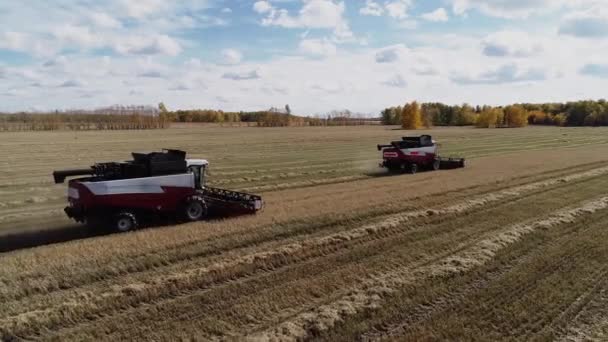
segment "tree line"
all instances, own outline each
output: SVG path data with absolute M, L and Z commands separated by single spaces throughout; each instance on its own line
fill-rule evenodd
M 56 113 L 24 113 L 0 114 L 0 131 L 41 131 L 64 130 L 114 130 L 145 129 L 159 129 L 169 127 L 170 123 L 167 118 L 160 115 L 145 115 L 137 113 L 129 114 L 96 114 L 72 112 L 68 113 L 54 112 Z
M 453 106 L 440 103 L 427 103 L 419 104 L 415 101 L 401 106 L 385 108 L 381 113 L 381 122 L 386 125 L 400 125 L 405 128 L 412 129 L 434 126 L 461 126 L 474 125 L 481 128 L 522 127 L 529 125 L 582 126 L 608 126 L 608 102 L 604 99 L 596 101 L 591 100 L 561 103 L 531 104 L 527 103 L 504 106 L 473 106 L 466 104 Z
M 210 123 L 228 123 L 241 122 L 255 125 L 261 127 L 282 127 L 305 126 L 347 126 L 356 125 L 379 124 L 379 120 L 367 118 L 365 115 L 353 113 L 348 110 L 336 110 L 329 113 L 327 115 L 314 117 L 308 116 L 300 116 L 292 114 L 291 109 L 289 105 L 285 105 L 284 109 L 272 107 L 270 109 L 261 111 L 250 111 L 226 112 L 221 110 L 199 109 L 169 111 L 163 103 L 159 103 L 159 109 L 160 115 L 170 122 L 180 122 L 185 123 L 189 122 Z

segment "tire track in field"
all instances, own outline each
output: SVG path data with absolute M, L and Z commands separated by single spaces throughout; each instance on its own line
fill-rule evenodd
M 569 175 L 562 181 L 575 180 L 579 178 L 584 178 L 588 176 L 592 176 L 597 173 L 597 174 L 601 174 L 603 168 L 597 168 L 582 172 L 576 173 L 572 175 Z M 197 254 L 189 254 L 185 256 L 189 259 L 200 257 L 207 257 L 211 255 L 210 253 L 204 254 L 200 254 L 200 252 Z M 559 176 L 554 178 L 552 182 L 543 184 L 532 183 L 541 186 L 546 185 L 550 185 L 556 181 L 560 181 L 564 176 Z M 189 246 L 187 245 L 195 245 L 200 243 L 200 241 L 196 241 L 194 242 L 190 242 L 186 245 L 182 245 L 176 246 L 183 250 Z M 179 262 L 183 259 L 172 259 L 166 261 L 169 263 Z M 38 284 L 41 290 L 49 287 L 43 284 Z M 253 241 L 246 244 L 253 244 L 251 243 L 259 244 L 265 241 Z M 140 256 L 144 258 L 149 258 L 149 253 L 145 253 Z M 122 272 L 117 272 L 116 276 L 124 274 Z M 230 248 L 242 248 L 244 247 L 234 246 Z M 133 255 L 129 259 L 135 260 Z M 75 283 L 71 286 L 76 286 L 79 284 Z M 116 271 L 116 265 L 112 267 Z M 23 284 L 18 286 L 21 289 Z M 148 268 L 140 270 L 143 271 L 148 270 L 146 269 Z M 65 284 L 61 287 L 65 289 Z M 27 292 L 32 293 L 31 290 Z M 278 235 L 284 235 L 283 233 Z M 158 265 L 154 266 L 158 268 Z
M 608 289 L 603 287 L 596 295 L 572 321 L 567 326 L 564 333 L 555 340 L 562 342 L 600 341 L 605 341 L 608 337 Z
M 409 308 L 400 309 L 401 315 L 408 318 L 397 323 L 388 322 L 379 329 L 375 329 L 359 336 L 362 341 L 372 341 L 393 338 L 415 339 L 416 332 L 433 330 L 433 325 L 425 326 L 432 319 L 435 323 L 447 317 L 470 314 L 470 309 L 487 313 L 482 317 L 475 316 L 474 320 L 491 326 L 493 330 L 499 330 L 503 336 L 519 337 L 528 340 L 534 338 L 528 334 L 531 330 L 539 335 L 565 322 L 588 299 L 596 292 L 598 278 L 605 277 L 608 266 L 593 270 L 586 278 L 591 279 L 591 286 L 575 298 L 566 309 L 558 308 L 556 316 L 548 323 L 553 316 L 542 316 L 543 320 L 534 320 L 535 325 L 543 325 L 542 330 L 538 332 L 527 324 L 516 324 L 520 333 L 514 330 L 512 325 L 501 324 L 491 317 L 495 317 L 494 308 L 501 308 L 540 285 L 539 280 L 533 275 L 545 276 L 564 271 L 563 266 L 574 260 L 578 261 L 569 269 L 577 269 L 586 264 L 589 254 L 584 244 L 576 244 L 577 236 L 583 236 L 593 228 L 578 220 L 577 224 L 560 229 L 556 236 L 541 245 L 530 245 L 524 249 L 510 252 L 518 258 L 498 262 L 498 266 L 489 265 L 467 279 L 461 287 L 449 286 L 447 293 L 442 293 L 430 303 L 419 304 Z M 515 275 L 510 274 L 527 265 L 533 265 L 543 259 L 542 254 L 550 250 L 559 250 L 566 253 L 559 252 L 559 258 L 553 259 L 551 263 L 541 264 L 542 268 L 535 268 L 525 273 L 533 278 L 524 281 Z M 516 281 L 511 280 L 499 288 L 508 288 L 508 297 L 495 294 L 487 294 L 482 298 L 475 297 L 474 293 L 488 288 L 492 282 L 503 284 L 508 276 L 515 277 Z M 608 215 L 603 214 L 595 219 L 604 220 Z M 534 317 L 527 316 L 529 321 Z M 538 311 L 544 314 L 545 310 Z M 595 230 L 598 224 L 594 224 Z M 516 286 L 512 287 L 514 281 Z
M 418 278 L 443 277 L 453 274 L 465 272 L 475 267 L 480 266 L 492 259 L 497 252 L 518 241 L 527 234 L 539 229 L 549 229 L 563 224 L 574 223 L 580 217 L 608 208 L 608 196 L 587 202 L 579 207 L 554 213 L 546 218 L 528 223 L 514 225 L 501 230 L 498 234 L 494 233 L 462 251 L 415 270 L 408 267 L 370 278 L 343 298 L 337 301 L 321 306 L 313 311 L 298 315 L 282 323 L 277 327 L 247 336 L 251 340 L 295 340 L 307 338 L 310 331 L 322 331 L 332 327 L 338 322 L 348 316 L 363 310 L 381 306 L 383 293 L 390 292 L 405 285 L 414 283 Z
M 444 312 L 448 310 L 453 310 L 454 314 L 458 313 L 458 305 L 462 304 L 467 296 L 487 287 L 491 283 L 498 280 L 509 273 L 518 266 L 532 259 L 536 250 L 527 250 L 524 254 L 520 255 L 517 259 L 497 269 L 482 273 L 479 279 L 471 279 L 465 283 L 465 287 L 458 287 L 441 294 L 440 296 L 434 297 L 432 301 L 403 310 L 411 314 L 406 314 L 407 319 L 394 323 L 383 324 L 381 329 L 374 329 L 360 336 L 362 341 L 374 341 L 397 337 L 414 329 L 415 326 L 427 321 L 434 315 Z M 517 297 L 517 293 L 524 291 L 529 288 L 530 284 L 523 284 L 517 288 L 517 292 L 510 292 L 511 297 Z M 500 298 L 496 298 L 496 301 L 489 304 L 490 307 L 496 307 L 501 306 L 500 301 L 509 301 L 509 299 Z M 545 270 L 550 271 L 559 267 L 560 261 L 554 263 L 547 266 Z M 561 257 L 562 259 L 572 257 L 583 252 L 578 250 Z
M 480 196 L 446 208 L 437 210 L 420 210 L 397 215 L 392 215 L 380 221 L 341 233 L 322 237 L 299 244 L 291 244 L 275 250 L 251 254 L 204 269 L 178 274 L 174 276 L 165 277 L 156 284 L 134 284 L 121 288 L 115 288 L 114 296 L 110 293 L 101 294 L 102 298 L 97 302 L 89 303 L 92 307 L 82 306 L 80 302 L 69 302 L 58 308 L 21 315 L 8 319 L 16 324 L 32 321 L 28 324 L 44 325 L 36 316 L 54 317 L 53 311 L 57 310 L 61 312 L 74 314 L 74 309 L 90 315 L 95 313 L 95 307 L 106 314 L 102 309 L 104 302 L 114 302 L 121 297 L 129 297 L 126 303 L 118 307 L 138 305 L 136 298 L 140 297 L 145 300 L 156 294 L 166 292 L 165 287 L 174 284 L 184 285 L 181 291 L 203 287 L 222 282 L 222 278 L 234 279 L 236 277 L 248 276 L 257 269 L 273 269 L 284 266 L 293 262 L 300 262 L 309 258 L 322 256 L 340 250 L 344 243 L 363 239 L 390 238 L 393 234 L 398 234 L 402 230 L 389 231 L 415 218 L 456 214 L 486 206 L 493 202 L 498 202 L 509 197 L 513 198 L 534 190 L 566 182 L 600 175 L 606 172 L 608 168 L 601 168 L 582 173 L 516 187 L 490 194 Z M 209 277 L 207 285 L 200 283 L 201 278 Z M 234 268 L 243 268 L 245 273 L 235 273 Z M 0 325 L 11 325 L 6 319 Z M 357 243 L 365 243 L 366 239 Z
M 253 240 L 246 240 L 241 244 L 226 246 L 225 249 L 244 249 L 249 245 L 256 245 L 273 240 L 286 238 L 288 232 L 281 230 L 280 233 L 274 233 L 267 237 Z M 165 264 L 173 264 L 182 262 L 182 260 L 215 256 L 223 250 L 217 252 L 209 251 L 199 251 L 193 254 L 187 253 L 179 257 L 173 257 L 164 261 Z M 132 266 L 112 265 L 112 273 L 106 277 L 101 277 L 103 281 L 109 277 L 117 277 L 126 274 L 126 272 L 143 272 L 149 269 L 148 267 L 134 271 Z M 34 294 L 41 291 L 50 292 L 54 292 L 52 284 L 45 285 L 38 282 L 36 288 L 28 289 L 27 293 Z M 183 251 L 200 244 L 200 239 L 175 246 L 173 248 Z M 142 259 L 150 259 L 149 251 L 140 255 L 131 255 L 128 261 L 133 262 Z M 80 285 L 76 278 L 69 277 L 70 284 L 60 285 L 64 289 Z M 26 282 L 25 284 L 14 284 L 16 288 L 24 289 L 28 287 Z M 584 172 L 595 171 L 599 172 L 601 168 L 594 168 Z M 451 191 L 451 193 L 462 192 L 463 189 Z M 288 234 L 301 234 L 303 233 L 295 231 Z M 158 268 L 163 266 L 155 264 L 154 268 Z M 122 268 L 129 266 L 129 270 L 122 270 Z M 22 277 L 25 281 L 27 275 L 23 274 Z M 38 277 L 29 280 L 32 281 L 37 280 Z M 473 186 L 471 189 L 477 188 L 479 186 Z M 322 230 L 327 228 L 319 227 Z M 563 175 L 554 178 L 557 179 Z M 557 170 L 561 172 L 565 170 Z M 8 297 L 3 298 L 8 299 Z

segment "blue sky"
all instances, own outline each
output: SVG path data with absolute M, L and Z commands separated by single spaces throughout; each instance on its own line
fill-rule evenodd
M 376 113 L 384 107 L 413 100 L 481 104 L 559 101 L 605 97 L 608 86 L 608 0 L 359 0 L 355 1 L 315 0 L 224 1 L 218 0 L 165 1 L 161 0 L 51 0 L 43 1 L 3 1 L 0 8 L 0 111 L 88 108 L 117 104 L 156 104 L 162 100 L 170 108 L 214 108 L 228 110 L 256 110 L 289 104 L 296 113 L 311 115 L 347 108 L 357 112 Z

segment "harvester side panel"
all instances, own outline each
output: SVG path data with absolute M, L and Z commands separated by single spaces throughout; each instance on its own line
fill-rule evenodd
M 174 211 L 182 201 L 189 196 L 196 194 L 194 186 L 194 178 L 192 174 L 174 175 L 94 182 L 73 180 L 68 191 L 71 202 L 79 205 L 88 210 L 93 210 L 107 208 L 126 208 L 155 211 Z

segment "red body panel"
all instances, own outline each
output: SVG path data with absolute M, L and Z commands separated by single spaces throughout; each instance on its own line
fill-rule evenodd
M 158 211 L 175 211 L 182 202 L 187 198 L 197 193 L 195 188 L 187 187 L 182 187 L 162 186 L 163 193 L 138 193 L 97 195 L 92 193 L 87 187 L 77 181 L 69 181 L 69 187 L 78 190 L 78 198 L 69 197 L 69 201 L 72 207 L 77 207 L 85 212 L 103 208 L 125 208 Z
M 383 159 L 387 162 L 396 164 L 404 162 L 410 163 L 414 163 L 418 164 L 423 165 L 431 164 L 435 160 L 436 154 L 432 153 L 420 153 L 416 151 L 413 151 L 408 154 L 403 153 L 400 149 L 394 148 L 388 148 L 383 150 Z

